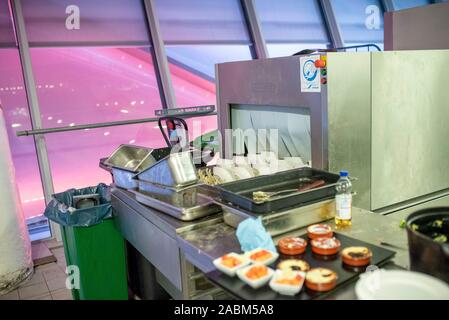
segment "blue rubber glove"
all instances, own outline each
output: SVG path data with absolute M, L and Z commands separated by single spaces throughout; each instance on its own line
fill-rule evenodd
M 243 221 L 239 224 L 237 228 L 236 235 L 239 241 L 242 251 L 246 252 L 254 249 L 261 248 L 272 251 L 273 252 L 277 252 L 271 236 L 270 235 L 263 226 L 261 218 L 260 217 L 256 219 L 250 218 Z

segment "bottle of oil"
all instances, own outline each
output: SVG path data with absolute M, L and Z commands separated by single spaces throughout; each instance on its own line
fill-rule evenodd
M 337 183 L 336 190 L 337 190 L 336 199 L 336 207 L 335 224 L 337 228 L 343 228 L 352 225 L 352 185 L 348 175 L 348 171 L 340 171 L 340 178 Z

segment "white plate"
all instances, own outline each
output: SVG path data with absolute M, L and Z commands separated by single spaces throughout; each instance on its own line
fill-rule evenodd
M 376 271 L 365 273 L 360 276 L 360 279 L 357 283 L 355 289 L 357 297 L 362 300 L 449 300 L 449 286 L 444 282 L 438 279 L 422 273 L 408 271 L 384 270 L 376 270 Z
M 234 163 L 232 159 L 223 159 L 221 158 L 217 160 L 216 165 L 223 168 L 229 168 L 234 166 Z
M 235 166 L 244 167 L 250 167 L 251 165 L 248 157 L 242 156 L 235 156 L 234 155 L 233 160 Z
M 277 161 L 278 159 L 277 155 L 275 152 L 269 151 L 264 151 L 260 153 L 259 159 L 263 161 L 263 162 L 270 163 L 273 161 Z
M 302 158 L 298 157 L 285 157 L 284 159 L 291 167 L 296 168 L 300 168 L 304 166 L 305 166 L 303 162 Z
M 305 279 L 306 273 L 301 271 L 291 271 L 293 277 L 296 277 L 298 274 L 301 275 L 302 279 L 301 283 L 297 286 L 281 284 L 276 283 L 277 279 L 283 276 L 283 271 L 277 269 L 270 281 L 269 285 L 272 289 L 273 290 L 279 293 L 284 295 L 293 296 L 300 292 L 303 286 Z
M 269 175 L 273 173 L 269 166 L 270 165 L 264 164 L 257 164 L 253 166 L 253 170 L 254 168 L 257 172 L 257 175 Z
M 294 169 L 294 167 L 290 165 L 290 163 L 285 160 L 278 160 L 275 162 L 270 163 L 271 168 L 276 172 L 288 171 L 289 170 Z
M 267 284 L 269 280 L 270 280 L 274 273 L 274 270 L 268 267 L 268 274 L 265 276 L 256 280 L 253 280 L 246 277 L 246 275 L 245 275 L 250 268 L 261 265 L 262 264 L 253 264 L 253 265 L 242 268 L 237 270 L 237 276 L 243 281 L 254 289 L 257 289 Z
M 276 252 L 260 248 L 258 248 L 253 250 L 252 250 L 245 253 L 246 257 L 252 262 L 256 264 L 260 264 L 269 265 L 276 261 L 279 256 L 280 255 Z M 260 250 L 264 250 L 269 251 L 272 255 L 272 257 L 266 260 L 262 261 L 257 261 L 251 260 L 250 256 Z
M 236 266 L 233 268 L 229 268 L 222 264 L 221 261 L 222 257 L 216 258 L 213 262 L 214 265 L 217 269 L 231 277 L 235 276 L 237 270 L 241 268 L 246 267 L 249 263 L 250 265 L 250 261 L 246 256 L 242 255 L 240 255 L 232 252 L 227 255 L 232 256 L 242 261 L 241 265 Z
M 217 176 L 223 183 L 231 182 L 235 180 L 235 179 L 231 171 L 229 171 L 233 169 L 229 169 L 220 167 L 217 167 L 217 166 L 213 168 L 213 174 Z
M 233 173 L 239 180 L 252 178 L 254 175 L 252 168 L 244 167 L 237 167 L 233 168 Z

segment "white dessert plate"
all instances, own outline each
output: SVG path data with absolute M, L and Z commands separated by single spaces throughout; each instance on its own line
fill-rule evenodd
M 254 289 L 257 289 L 267 284 L 273 275 L 274 274 L 274 270 L 268 267 L 267 266 L 268 271 L 267 275 L 264 276 L 260 278 L 254 280 L 247 277 L 246 274 L 249 270 L 251 268 L 258 266 L 260 266 L 260 264 L 254 264 L 237 270 L 237 276 L 244 282 L 250 286 Z
M 250 260 L 244 255 L 242 253 L 242 255 L 231 252 L 231 253 L 227 254 L 227 255 L 235 258 L 241 261 L 241 264 L 238 265 L 232 268 L 230 268 L 222 264 L 222 257 L 216 258 L 213 262 L 214 265 L 217 269 L 231 277 L 235 276 L 237 270 L 246 266 L 250 264 Z
M 356 285 L 355 289 L 357 297 L 361 300 L 449 300 L 449 286 L 444 282 L 426 274 L 409 271 L 387 270 L 377 270 L 372 272 L 368 272 L 361 275 L 359 280 Z
M 276 252 L 260 248 L 259 248 L 246 252 L 245 253 L 246 257 L 252 262 L 256 264 L 260 264 L 269 265 L 276 261 L 279 256 L 280 255 Z M 269 252 L 271 255 L 271 257 L 265 260 L 261 261 L 257 261 L 250 258 L 251 255 L 261 250 L 265 250 Z

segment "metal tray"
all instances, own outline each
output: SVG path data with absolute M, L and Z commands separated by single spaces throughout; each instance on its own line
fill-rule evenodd
M 113 153 L 113 154 L 104 161 L 104 164 L 111 167 L 129 171 L 132 172 L 138 172 L 148 167 L 153 164 L 156 160 L 151 156 L 153 149 L 149 148 L 123 144 L 117 149 Z
M 345 285 L 357 279 L 361 273 L 365 272 L 366 268 L 362 267 L 358 268 L 350 267 L 344 265 L 339 254 L 332 256 L 319 256 L 312 253 L 309 244 L 305 253 L 297 256 L 292 256 L 280 255 L 279 259 L 270 266 L 275 269 L 278 264 L 283 260 L 290 259 L 301 259 L 306 261 L 310 264 L 311 268 L 321 267 L 330 269 L 337 273 L 338 277 L 337 286 L 331 291 L 322 293 L 310 290 L 305 287 L 295 296 L 290 296 L 280 295 L 267 286 L 254 290 L 236 277 L 232 278 L 218 271 L 213 271 L 206 274 L 207 278 L 230 293 L 241 299 L 254 300 L 300 300 L 323 299 Z M 371 265 L 381 266 L 393 258 L 396 252 L 365 242 L 335 232 L 335 237 L 341 241 L 341 249 L 352 246 L 361 246 L 369 248 L 373 254 Z M 299 236 L 307 240 L 307 233 Z
M 194 185 L 198 180 L 195 166 L 193 162 L 191 151 L 182 151 L 184 152 L 170 153 L 146 169 L 142 171 L 135 176 L 139 180 L 175 188 L 182 188 L 190 185 Z
M 253 178 L 232 182 L 210 187 L 216 189 L 218 196 L 217 201 L 225 203 L 229 203 L 244 210 L 254 213 L 263 214 L 274 212 L 283 211 L 289 208 L 297 207 L 332 198 L 336 195 L 335 187 L 339 179 L 339 175 L 311 168 L 301 168 L 280 172 L 275 174 L 260 176 Z M 326 182 L 325 186 L 302 192 L 295 192 L 284 195 L 276 196 L 264 202 L 258 202 L 253 200 L 252 193 L 257 191 L 274 192 L 290 189 L 299 188 L 301 184 L 299 180 L 303 178 L 308 178 L 314 180 L 322 179 Z
M 151 195 L 155 198 L 162 201 L 167 202 L 175 206 L 180 207 L 190 207 L 196 205 L 198 190 L 197 186 L 191 187 L 193 186 L 182 188 L 173 188 L 144 181 L 140 180 L 136 180 L 138 184 L 138 191 Z
M 167 156 L 170 152 L 171 148 L 165 148 L 155 149 L 124 144 L 114 151 L 114 152 L 110 157 L 101 159 L 99 166 L 105 170 L 111 173 L 115 186 L 127 189 L 133 189 L 137 188 L 137 183 L 133 178 L 135 175 L 151 166 L 159 160 Z
M 262 223 L 269 234 L 274 237 L 306 226 L 327 221 L 335 217 L 335 199 L 331 198 L 323 201 L 316 202 L 312 204 L 304 206 L 287 209 L 288 210 L 269 214 L 261 215 Z M 226 205 L 221 203 L 223 214 L 223 219 L 226 224 L 237 229 L 239 223 L 249 218 L 256 218 L 260 215 L 252 213 Z
M 197 187 L 193 186 L 179 190 L 172 189 L 155 186 L 151 186 L 147 183 L 147 188 L 136 190 L 129 190 L 134 193 L 138 202 L 146 205 L 183 221 L 191 221 L 199 218 L 217 213 L 222 211 L 221 207 L 202 194 L 198 192 Z

